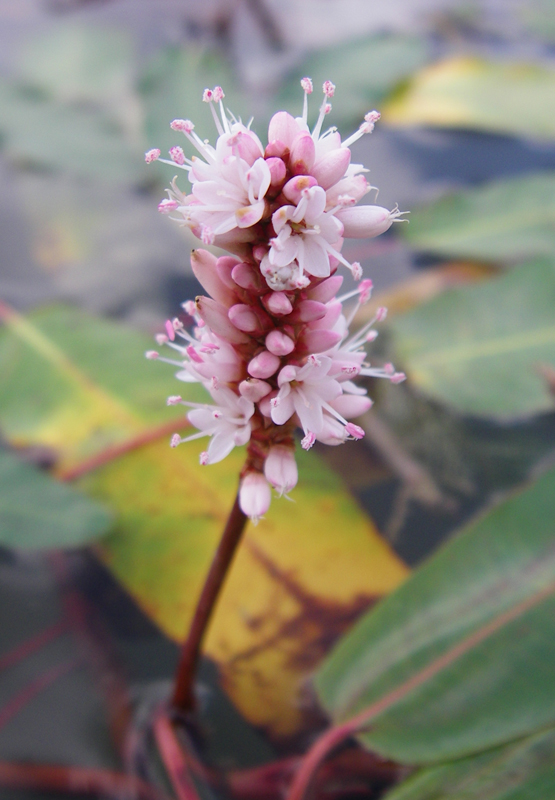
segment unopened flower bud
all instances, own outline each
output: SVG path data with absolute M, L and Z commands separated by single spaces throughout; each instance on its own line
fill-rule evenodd
M 276 445 L 271 447 L 268 455 L 264 463 L 264 474 L 269 483 L 278 491 L 280 495 L 286 494 L 294 488 L 298 481 L 298 471 L 293 448 L 285 445 Z
M 241 395 L 252 402 L 257 403 L 272 391 L 272 386 L 265 381 L 254 378 L 248 378 L 240 383 L 238 388 Z
M 279 356 L 284 356 L 290 354 L 295 348 L 295 342 L 290 337 L 278 330 L 273 330 L 266 336 L 265 345 L 269 352 Z
M 276 316 L 284 316 L 289 314 L 293 311 L 293 307 L 289 299 L 285 293 L 281 292 L 272 292 L 267 294 L 262 298 L 262 302 L 269 312 Z
M 271 501 L 271 492 L 269 484 L 263 474 L 259 472 L 248 472 L 241 480 L 239 495 L 239 504 L 243 513 L 256 523 L 268 511 Z
M 254 357 L 249 363 L 247 369 L 248 373 L 253 377 L 261 379 L 265 379 L 270 377 L 276 373 L 280 366 L 281 362 L 279 357 L 272 353 L 266 350 L 264 350 Z

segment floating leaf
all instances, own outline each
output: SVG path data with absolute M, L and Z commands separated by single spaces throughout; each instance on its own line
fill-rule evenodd
M 311 100 L 313 106 L 312 111 L 316 115 L 316 107 L 320 105 L 320 90 L 324 81 L 331 78 L 338 88 L 332 100 L 334 124 L 348 126 L 361 121 L 366 112 L 382 103 L 387 95 L 397 84 L 424 64 L 429 56 L 429 47 L 423 38 L 399 35 L 378 35 L 338 46 L 317 51 L 309 56 L 302 66 L 285 85 L 278 99 L 297 117 L 300 113 L 302 102 L 302 92 L 298 82 L 301 77 L 308 75 L 314 80 L 315 94 Z
M 508 261 L 540 255 L 548 255 L 555 258 L 555 173 L 541 173 L 491 182 L 482 187 L 460 191 L 444 197 L 425 208 L 417 209 L 411 216 L 410 225 L 403 226 L 402 232 L 409 244 L 418 249 L 443 255 L 489 261 Z
M 359 735 L 366 746 L 385 756 L 410 764 L 426 764 L 463 757 L 545 728 L 555 722 L 555 702 L 550 671 L 545 667 L 555 659 L 555 551 L 552 528 L 555 515 L 555 471 L 550 472 L 524 491 L 510 498 L 470 525 L 432 557 L 403 586 L 360 621 L 328 658 L 318 675 L 317 688 L 323 703 L 335 721 L 342 721 L 364 712 Z
M 539 368 L 540 364 L 555 365 L 555 260 L 543 259 L 513 269 L 505 275 L 477 285 L 454 289 L 392 321 L 392 327 L 399 356 L 411 379 L 422 390 L 466 413 L 510 418 L 553 409 L 553 399 Z
M 555 122 L 552 112 L 555 102 L 555 69 L 534 63 L 494 62 L 472 57 L 454 57 L 422 69 L 409 83 L 383 110 L 384 121 L 391 125 L 406 126 L 424 125 L 457 128 L 468 128 L 542 139 L 553 139 L 555 135 Z
M 421 770 L 387 795 L 385 800 L 452 800 L 459 797 L 465 800 L 535 800 L 555 796 L 555 731 L 551 729 L 520 740 L 502 748 L 495 748 L 477 756 L 464 759 L 434 768 Z
M 408 573 L 341 485 L 337 477 L 321 464 L 314 453 L 298 455 L 302 475 L 292 502 L 275 499 L 266 519 L 255 528 L 250 526 L 235 561 L 207 639 L 206 650 L 218 663 L 225 688 L 241 711 L 251 720 L 284 737 L 298 732 L 308 717 L 302 694 L 303 683 L 337 636 L 370 604 L 400 583 Z M 144 360 L 143 351 L 151 344 L 146 337 L 115 324 L 93 318 L 75 309 L 46 309 L 34 315 L 36 325 L 15 315 L 8 316 L 9 330 L 0 331 L 0 370 L 6 379 L 0 388 L 0 425 L 11 440 L 48 444 L 57 449 L 66 467 L 106 446 L 145 431 L 147 423 L 171 418 L 177 409 L 164 408 L 164 397 L 188 386 L 176 383 L 169 366 Z M 180 640 L 186 632 L 202 582 L 234 496 L 244 453 L 237 449 L 221 463 L 207 468 L 198 464 L 199 442 L 192 442 L 173 451 L 164 440 L 139 448 L 86 477 L 82 487 L 119 513 L 112 534 L 102 547 L 102 557 L 147 613 L 169 635 Z
M 0 449 L 0 543 L 5 547 L 29 549 L 45 548 L 76 547 L 91 542 L 107 532 L 111 519 L 107 511 L 101 506 L 68 487 L 57 482 L 46 474 L 28 464 L 6 450 Z

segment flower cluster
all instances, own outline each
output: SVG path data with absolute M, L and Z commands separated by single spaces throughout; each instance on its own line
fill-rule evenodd
M 190 120 L 173 120 L 171 129 L 183 133 L 198 154 L 188 159 L 181 147 L 170 148 L 170 160 L 160 159 L 160 150 L 149 150 L 145 161 L 161 160 L 187 170 L 192 192 L 184 195 L 174 181 L 158 208 L 189 227 L 204 244 L 213 244 L 233 254 L 218 258 L 202 248 L 192 252 L 192 270 L 207 294 L 183 304 L 184 315 L 166 323 L 166 332 L 156 339 L 174 350 L 176 358 L 165 358 L 151 350 L 146 357 L 163 360 L 179 368 L 175 377 L 184 382 L 202 382 L 214 403 L 192 404 L 177 395 L 168 398 L 168 403 L 189 406 L 188 419 L 199 431 L 185 438 L 172 436 L 171 446 L 209 435 L 209 447 L 199 456 L 202 464 L 216 463 L 226 457 L 236 445 L 247 445 L 247 461 L 241 476 L 240 503 L 244 513 L 256 521 L 269 509 L 272 487 L 285 496 L 297 484 L 294 431 L 298 425 L 303 429 L 302 447 L 308 449 L 317 441 L 332 445 L 364 437 L 363 429 L 351 421 L 372 406 L 365 390 L 352 381 L 358 375 L 387 378 L 396 383 L 405 378 L 389 364 L 377 369 L 366 362 L 365 344 L 378 336 L 372 325 L 386 316 L 383 307 L 356 335 L 349 335 L 349 324 L 361 304 L 369 299 L 372 286 L 357 262 L 350 263 L 340 254 L 344 237 L 371 238 L 384 232 L 401 216 L 399 210 L 356 204 L 370 189 L 363 165 L 351 164 L 350 144 L 373 129 L 380 114 L 371 110 L 357 132 L 343 142 L 334 128 L 321 132 L 335 88 L 331 82 L 324 83 L 324 97 L 314 129 L 308 130 L 308 97 L 314 89 L 308 77 L 300 81 L 305 93 L 303 113 L 299 119 L 280 111 L 271 118 L 266 148 L 248 126 L 227 115 L 220 86 L 204 92 L 204 100 L 210 105 L 219 135 L 215 147 L 199 139 Z M 343 278 L 335 273 L 340 263 L 349 269 L 359 284 L 356 291 L 337 298 Z M 342 302 L 357 297 L 347 320 Z M 193 321 L 192 333 L 187 329 L 186 320 Z

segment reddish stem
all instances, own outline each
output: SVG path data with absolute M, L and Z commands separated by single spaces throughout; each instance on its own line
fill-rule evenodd
M 160 754 L 172 786 L 178 800 L 200 800 L 200 798 L 191 775 L 183 750 L 175 735 L 171 721 L 165 713 L 159 713 L 154 722 L 154 733 Z
M 70 482 L 76 480 L 89 473 L 134 450 L 154 442 L 163 437 L 190 427 L 191 424 L 185 416 L 169 421 L 143 432 L 117 445 L 109 447 L 88 459 L 68 469 L 60 471 L 57 476 L 61 481 Z
M 115 800 L 168 800 L 167 796 L 137 778 L 113 771 L 94 768 L 71 767 L 54 765 L 40 765 L 21 763 L 0 762 L 0 786 L 20 790 L 43 791 L 81 795 L 85 794 Z
M 212 562 L 196 607 L 188 635 L 182 647 L 180 659 L 176 675 L 172 704 L 178 711 L 187 712 L 194 708 L 194 682 L 203 639 L 214 608 L 245 526 L 247 518 L 240 508 L 238 495 L 237 495 L 222 536 Z
M 65 621 L 60 621 L 50 626 L 34 636 L 24 641 L 5 654 L 0 657 L 0 672 L 11 667 L 30 656 L 35 652 L 43 647 L 51 641 L 55 639 L 68 629 Z
M 0 730 L 37 695 L 53 683 L 59 678 L 74 668 L 80 663 L 81 659 L 77 658 L 73 658 L 49 670 L 28 684 L 19 692 L 12 697 L 9 702 L 0 709 Z

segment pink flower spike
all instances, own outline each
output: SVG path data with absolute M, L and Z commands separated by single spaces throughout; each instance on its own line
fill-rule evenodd
M 258 472 L 248 472 L 241 481 L 239 493 L 239 503 L 242 511 L 247 516 L 256 524 L 268 510 L 271 502 L 271 493 L 269 484 L 263 474 Z
M 181 403 L 182 399 L 183 398 L 179 395 L 174 395 L 176 396 L 170 396 L 168 397 L 166 402 L 167 406 L 173 406 Z
M 175 330 L 172 321 L 168 320 L 165 322 L 165 326 L 166 332 L 170 341 L 174 341 L 175 339 Z
M 178 146 L 174 146 L 169 150 L 169 154 L 173 162 L 180 166 L 184 165 L 185 161 L 185 157 L 182 148 Z
M 313 91 L 313 84 L 312 80 L 308 77 L 305 77 L 301 79 L 300 83 L 303 90 L 306 94 L 311 94 Z
M 346 433 L 351 437 L 358 440 L 364 438 L 365 432 L 361 427 L 352 423 L 348 423 L 345 427 Z
M 170 447 L 175 448 L 181 443 L 181 439 L 180 435 L 176 433 L 177 434 L 173 434 L 170 440 Z
M 366 279 L 360 283 L 358 288 L 359 290 L 359 299 L 361 304 L 365 304 L 370 298 L 373 287 L 373 283 L 371 279 Z
M 314 433 L 309 431 L 301 441 L 301 445 L 304 450 L 309 450 L 314 444 L 316 440 L 316 437 Z
M 330 81 L 328 80 L 324 82 L 323 87 L 323 91 L 326 97 L 329 98 L 333 97 L 336 88 L 335 85 Z
M 153 350 L 150 350 L 145 353 L 145 357 L 150 360 L 155 360 L 159 358 L 159 354 L 158 352 Z
M 191 120 L 175 119 L 170 124 L 171 129 L 175 131 L 179 131 L 190 134 L 194 129 L 194 125 Z
M 145 161 L 146 163 L 150 163 L 157 160 L 160 156 L 161 152 L 159 149 L 155 148 L 150 150 L 145 153 Z
M 225 96 L 224 92 L 221 86 L 216 86 L 213 91 L 212 97 L 213 97 L 214 102 L 220 102 Z
M 158 211 L 164 214 L 168 214 L 177 209 L 178 207 L 178 202 L 175 200 L 166 198 L 159 203 L 158 207 Z
M 204 451 L 200 453 L 199 459 L 199 463 L 204 466 L 209 464 L 209 455 L 207 451 Z

